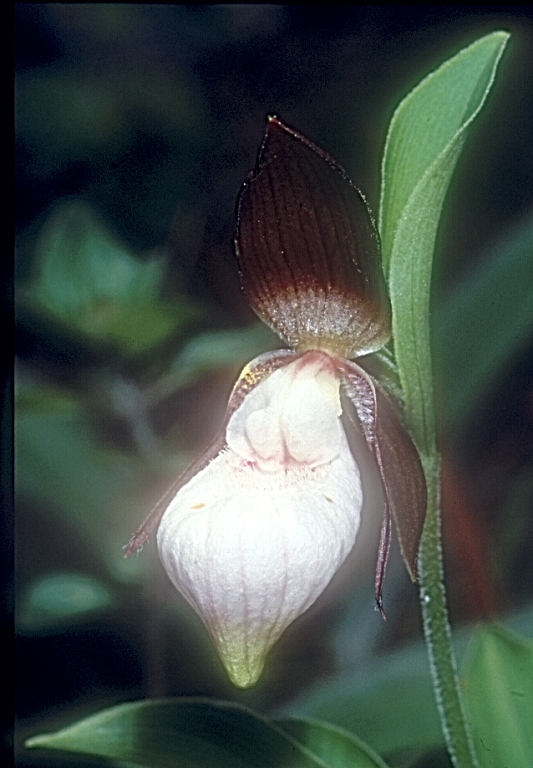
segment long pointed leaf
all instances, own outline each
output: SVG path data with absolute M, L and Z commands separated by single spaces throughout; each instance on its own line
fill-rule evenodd
M 301 719 L 287 718 L 277 724 L 237 704 L 190 698 L 131 702 L 104 710 L 56 733 L 39 735 L 28 740 L 25 746 L 93 755 L 153 768 L 277 768 L 337 768 L 343 756 L 349 759 L 346 763 L 355 768 L 387 768 L 381 759 L 367 746 L 341 729 Z
M 509 37 L 506 32 L 499 31 L 477 40 L 424 79 L 400 104 L 391 122 L 382 167 L 382 195 L 380 207 L 380 223 L 393 317 L 394 350 L 404 397 L 406 423 L 421 453 L 428 493 L 428 510 L 419 553 L 419 567 L 422 611 L 437 703 L 450 757 L 455 766 L 473 766 L 477 764 L 464 714 L 447 618 L 440 539 L 439 498 L 439 462 L 437 453 L 430 334 L 430 303 L 433 251 L 444 198 L 468 128 L 483 105 L 492 85 L 498 63 Z
M 384 268 L 387 273 L 395 232 L 395 225 L 399 220 L 413 190 L 433 163 L 465 130 L 480 110 L 491 87 L 497 65 L 509 36 L 507 32 L 499 31 L 481 38 L 461 51 L 425 78 L 405 97 L 396 110 L 389 126 L 382 166 L 382 189 L 379 217 L 379 226 L 382 243 Z
M 473 43 L 428 76 L 401 102 L 391 122 L 387 139 L 382 170 L 382 194 L 380 208 L 380 229 L 383 245 L 384 266 L 389 275 L 389 287 L 393 312 L 393 333 L 396 358 L 405 399 L 408 424 L 420 448 L 427 453 L 433 453 L 435 435 L 431 361 L 429 351 L 429 304 L 433 250 L 444 198 L 468 128 L 480 110 L 492 86 L 497 66 L 509 36 L 506 32 L 495 32 Z

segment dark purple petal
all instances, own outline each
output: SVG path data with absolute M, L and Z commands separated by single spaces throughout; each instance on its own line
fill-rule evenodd
M 169 488 L 156 504 L 129 542 L 125 551 L 125 558 L 141 547 L 142 547 L 159 523 L 167 508 L 180 489 L 215 458 L 226 445 L 226 429 L 230 418 L 241 404 L 247 394 L 264 378 L 269 374 L 293 361 L 298 357 L 299 353 L 288 350 L 280 350 L 266 353 L 256 358 L 243 369 L 231 393 L 226 410 L 223 425 L 213 440 L 204 450 L 186 469 Z
M 244 289 L 251 306 L 292 348 L 303 351 L 318 348 L 339 356 L 350 358 L 374 351 L 384 345 L 390 336 L 390 308 L 380 263 L 379 238 L 363 196 L 350 181 L 344 171 L 329 155 L 275 117 L 268 116 L 265 136 L 259 152 L 256 165 L 242 189 L 238 201 L 235 245 Z
M 368 445 L 376 459 L 384 489 L 385 507 L 376 571 L 375 590 L 376 600 L 383 616 L 382 599 L 382 589 L 390 544 L 390 517 L 392 511 L 402 554 L 412 579 L 416 581 L 417 555 L 426 513 L 427 495 L 424 475 L 418 452 L 391 402 L 380 386 L 361 368 L 353 362 L 338 360 L 337 364 L 345 392 L 354 405 Z

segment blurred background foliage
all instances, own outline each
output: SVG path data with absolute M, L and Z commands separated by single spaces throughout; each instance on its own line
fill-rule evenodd
M 279 346 L 275 336 L 255 321 L 241 294 L 232 249 L 235 198 L 256 157 L 266 113 L 274 111 L 326 149 L 344 165 L 377 211 L 380 159 L 386 128 L 397 101 L 443 58 L 482 34 L 501 27 L 513 33 L 494 91 L 472 132 L 452 183 L 439 236 L 435 275 L 435 363 L 443 455 L 443 529 L 453 625 L 519 612 L 521 631 L 531 631 L 531 592 L 533 585 L 533 353 L 533 97 L 533 13 L 525 6 L 367 6 L 52 4 L 19 4 L 15 10 L 16 94 L 16 484 L 17 712 L 23 731 L 44 719 L 94 711 L 98 706 L 137 697 L 194 694 L 239 700 L 267 712 L 298 699 L 306 712 L 325 685 L 345 703 L 364 689 L 369 700 L 401 705 L 423 677 L 418 709 L 428 710 L 429 680 L 424 654 L 399 650 L 421 638 L 417 596 L 394 552 L 385 593 L 387 624 L 373 611 L 371 582 L 380 504 L 371 505 L 354 554 L 322 600 L 282 638 L 257 689 L 242 693 L 230 687 L 198 619 L 168 584 L 151 541 L 141 554 L 124 561 L 121 550 L 163 490 L 216 431 L 238 369 L 257 354 Z M 51 758 L 22 754 L 19 765 L 55 765 Z M 436 716 L 427 726 L 429 746 L 439 740 Z M 361 670 L 375 670 L 372 683 Z

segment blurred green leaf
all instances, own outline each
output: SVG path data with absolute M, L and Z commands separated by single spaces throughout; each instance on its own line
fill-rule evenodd
M 255 357 L 266 351 L 278 349 L 281 345 L 279 337 L 275 334 L 263 323 L 258 323 L 249 327 L 235 330 L 215 331 L 198 335 L 185 345 L 173 362 L 169 375 L 174 381 L 174 386 L 183 386 L 188 385 L 207 373 L 222 367 L 242 367 Z
M 30 631 L 55 628 L 91 612 L 108 607 L 112 601 L 112 596 L 108 588 L 94 577 L 79 573 L 55 573 L 41 578 L 33 584 L 24 598 L 21 602 L 18 612 L 18 624 L 23 630 Z
M 514 231 L 483 260 L 472 274 L 467 277 L 444 305 L 435 314 L 433 326 L 434 349 L 438 380 L 441 384 L 441 397 L 446 418 L 452 426 L 470 415 L 475 407 L 490 391 L 491 387 L 505 368 L 526 346 L 533 332 L 533 220 L 529 220 Z
M 385 768 L 385 764 L 366 747 L 346 733 L 319 723 L 284 720 L 280 726 L 236 704 L 198 699 L 139 701 L 121 705 L 103 711 L 56 733 L 36 736 L 27 741 L 26 747 L 62 750 L 122 760 L 138 765 L 148 765 L 152 768 L 228 768 L 335 768 L 348 764 L 354 768 Z M 340 762 L 344 758 L 349 758 L 349 762 Z
M 435 438 L 434 411 L 429 332 L 429 304 L 434 244 L 445 194 L 469 127 L 483 105 L 493 83 L 497 66 L 509 37 L 508 33 L 500 31 L 483 37 L 461 51 L 421 81 L 398 106 L 389 127 L 382 167 L 382 189 L 380 205 L 380 233 L 382 238 L 384 267 L 389 276 L 389 287 L 393 312 L 393 334 L 395 354 L 405 400 L 407 422 L 419 447 L 428 455 L 432 455 Z
M 37 265 L 35 278 L 27 291 L 20 293 L 24 302 L 73 333 L 93 343 L 111 345 L 127 356 L 142 354 L 179 333 L 199 315 L 199 310 L 187 300 L 168 302 L 161 298 L 164 276 L 164 266 L 162 258 L 152 257 L 142 260 L 134 257 L 105 230 L 89 207 L 81 202 L 69 202 L 58 206 L 44 227 L 36 249 Z
M 77 530 L 80 540 L 91 547 L 96 560 L 103 561 L 115 577 L 128 579 L 138 578 L 144 570 L 144 560 L 140 558 L 122 558 L 122 547 L 148 510 L 143 506 L 143 498 L 153 481 L 153 475 L 139 459 L 118 452 L 102 450 L 92 435 L 81 405 L 72 397 L 56 388 L 22 387 L 16 401 L 17 415 L 15 426 L 15 478 L 17 495 L 36 500 L 39 506 L 57 515 Z
M 289 716 L 316 718 L 334 724 L 354 733 L 379 754 L 385 755 L 407 749 L 421 752 L 442 746 L 444 742 L 434 695 L 426 648 L 423 642 L 390 654 L 369 658 L 355 668 L 344 667 L 338 675 L 316 684 L 299 700 L 284 708 L 284 712 Z M 507 618 L 504 622 L 511 630 L 533 636 L 533 610 L 529 610 Z M 474 629 L 453 631 L 454 650 L 460 658 L 464 655 L 474 634 Z M 339 639 L 343 646 L 355 645 L 352 623 L 346 625 L 347 636 Z
M 361 669 L 351 675 L 344 671 L 343 675 L 319 684 L 309 691 L 303 699 L 288 708 L 288 715 L 301 715 L 327 721 L 356 734 L 381 755 L 404 749 L 429 749 L 444 743 L 431 680 L 425 647 L 422 644 L 369 662 Z
M 475 749 L 482 768 L 529 768 L 533 758 L 533 643 L 522 638 L 497 625 L 483 627 L 474 637 L 465 666 L 465 679 L 464 693 L 467 716 L 470 722 Z
M 330 724 L 303 718 L 287 718 L 275 718 L 274 723 L 300 743 L 305 745 L 309 750 L 331 768 L 345 768 L 350 765 L 356 768 L 386 768 L 385 762 L 361 740 L 343 729 Z

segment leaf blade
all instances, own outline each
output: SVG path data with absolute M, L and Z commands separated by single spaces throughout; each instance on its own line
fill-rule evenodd
M 531 726 L 531 715 L 533 704 L 533 644 L 498 625 L 485 626 L 473 639 L 466 664 L 465 703 L 468 717 L 471 723 L 475 747 L 482 767 L 487 768 L 509 765 L 519 768 L 526 768 L 530 763 L 533 752 L 533 732 Z
M 386 768 L 385 762 L 365 743 L 352 734 L 337 726 L 307 718 L 285 717 L 275 719 L 274 723 L 284 731 L 305 745 L 331 768 L 344 768 L 349 765 L 353 768 Z
M 353 764 L 357 768 L 386 768 L 385 764 L 365 745 L 338 729 L 319 724 L 315 726 L 287 721 L 279 725 L 237 704 L 200 699 L 188 698 L 131 702 L 106 709 L 55 733 L 32 737 L 25 745 L 29 748 L 42 748 L 81 753 L 122 760 L 137 765 L 149 765 L 153 768 L 174 768 L 178 763 L 183 768 L 259 768 L 337 768 L 338 762 L 331 762 L 337 750 L 362 758 Z
M 388 270 L 394 349 L 405 406 L 404 418 L 421 455 L 428 493 L 428 510 L 419 553 L 420 591 L 425 634 L 431 663 L 435 693 L 449 753 L 455 764 L 474 766 L 476 761 L 464 713 L 447 619 L 440 538 L 439 499 L 439 475 L 430 337 L 430 309 L 432 264 L 435 241 L 445 195 L 469 126 L 484 104 L 493 82 L 498 64 L 509 37 L 508 33 L 500 31 L 483 37 L 461 51 L 424 79 L 400 104 L 391 122 L 382 167 L 382 193 L 380 207 L 380 227 L 383 246 L 384 269 Z
M 426 78 L 400 104 L 391 122 L 383 164 L 383 184 L 380 211 L 381 233 L 384 244 L 384 262 L 389 272 L 389 287 L 393 312 L 393 334 L 396 358 L 405 401 L 406 419 L 420 450 L 427 455 L 435 453 L 435 421 L 429 316 L 432 263 L 435 240 L 444 199 L 469 126 L 482 107 L 493 83 L 497 66 L 509 37 L 506 32 L 495 32 L 468 46 Z M 460 103 L 454 110 L 450 108 L 447 90 L 452 80 L 454 84 L 452 91 L 457 99 L 458 83 L 462 87 Z M 449 116 L 435 106 L 440 97 L 450 112 Z M 448 130 L 443 131 L 442 120 L 447 122 Z M 418 137 L 423 150 L 414 141 Z M 395 163 L 400 170 L 391 170 Z
M 411 192 L 437 156 L 470 124 L 481 108 L 493 82 L 497 65 L 510 35 L 506 32 L 498 31 L 481 38 L 465 48 L 428 75 L 401 101 L 392 118 L 387 135 L 382 166 L 382 191 L 379 214 L 379 228 L 382 240 L 384 271 L 388 272 L 394 229 L 391 224 L 399 220 Z M 474 85 L 469 91 L 463 87 L 463 70 L 469 68 Z

